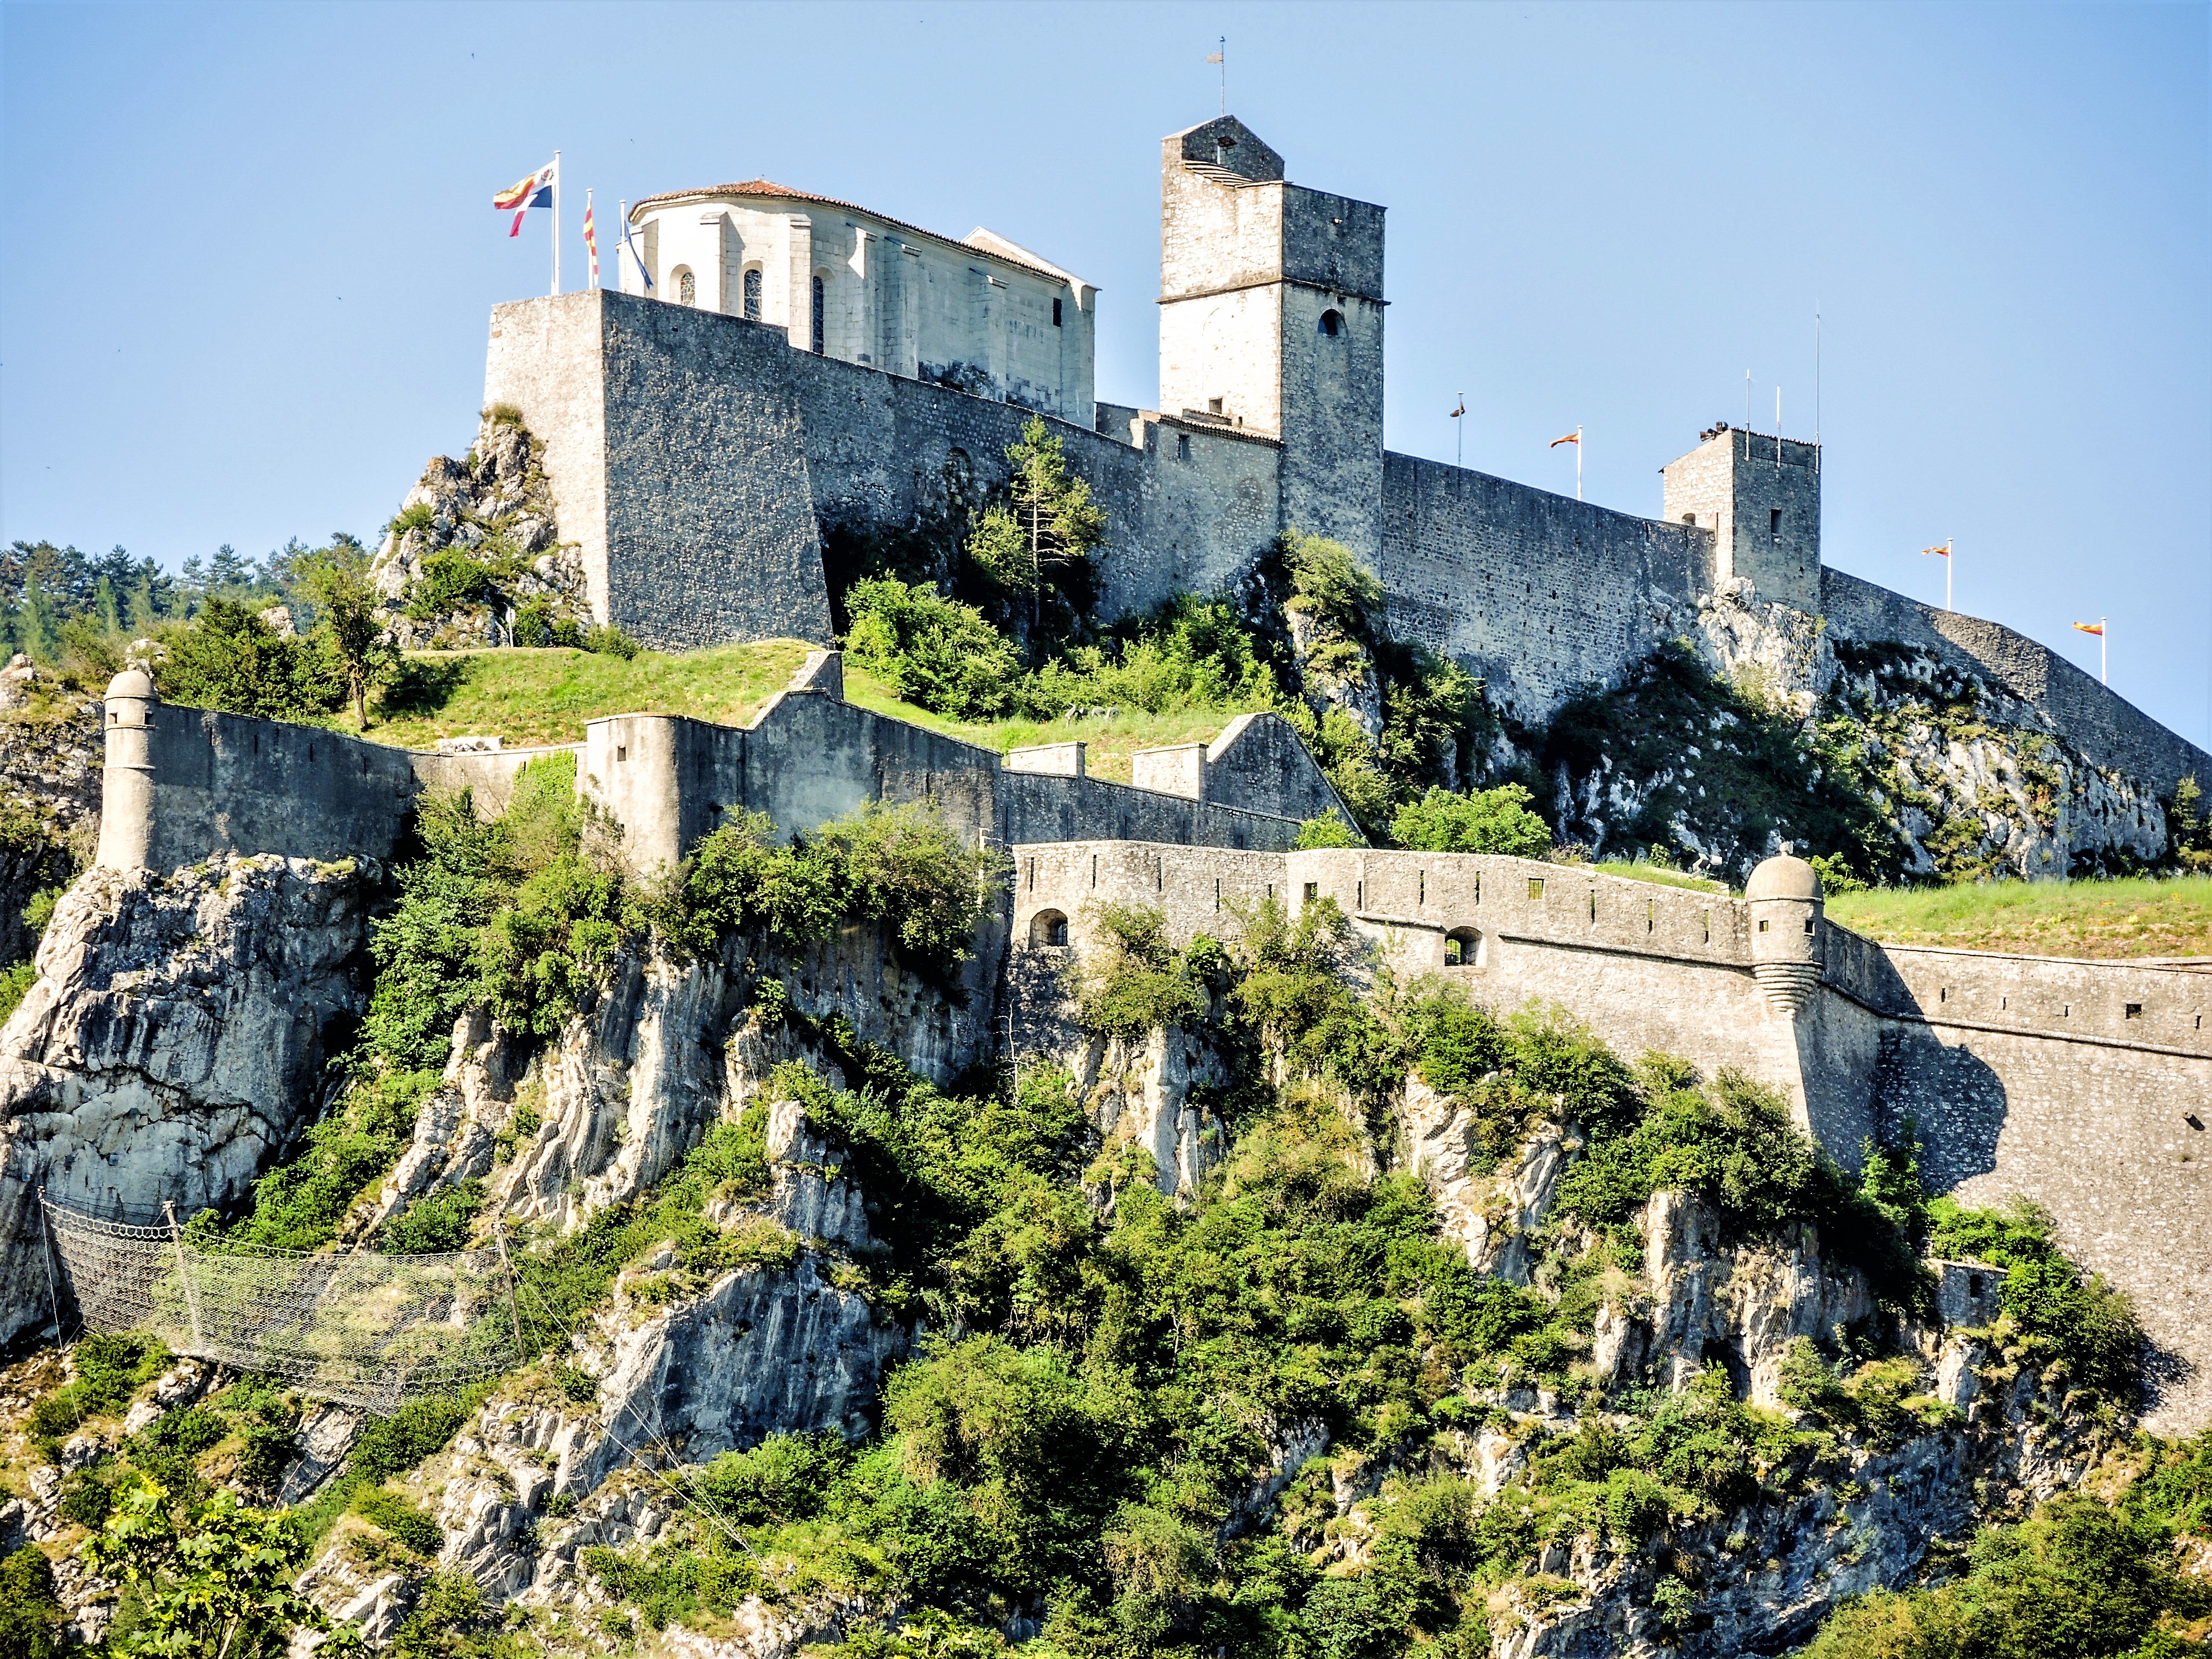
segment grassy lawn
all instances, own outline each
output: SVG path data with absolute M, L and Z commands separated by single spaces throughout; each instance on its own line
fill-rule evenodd
M 1635 863 L 1624 860 L 1601 860 L 1592 867 L 1608 875 L 1726 896 L 1730 890 L 1725 883 L 1644 863 Z
M 497 734 L 513 747 L 580 741 L 587 720 L 619 713 L 674 713 L 731 725 L 744 725 L 790 679 L 810 647 L 794 640 L 715 647 L 672 655 L 643 652 L 632 660 L 562 648 L 410 653 L 403 680 L 385 691 L 368 735 L 398 747 L 429 748 L 441 737 Z M 1093 775 L 1127 782 L 1133 752 L 1142 748 L 1212 739 L 1235 715 L 1212 711 L 1150 715 L 1134 708 L 1108 719 L 1077 723 L 1017 720 L 976 723 L 949 720 L 896 699 L 875 676 L 847 665 L 847 696 L 857 705 L 999 750 L 1081 738 L 1089 744 L 1085 762 Z
M 2212 956 L 2212 876 L 2158 879 L 2132 878 L 2057 883 L 1972 884 L 1944 888 L 1866 891 L 1836 896 L 1826 904 L 1828 917 L 1884 943 L 1929 945 L 2034 955 L 2098 958 L 2127 958 Z
M 368 734 L 374 740 L 404 747 L 430 748 L 440 737 L 496 734 L 514 747 L 581 741 L 587 720 L 618 713 L 673 713 L 734 726 L 747 723 L 769 697 L 787 684 L 811 647 L 793 640 L 714 647 L 675 655 L 643 652 L 632 660 L 561 647 L 410 653 L 402 679 L 386 690 Z

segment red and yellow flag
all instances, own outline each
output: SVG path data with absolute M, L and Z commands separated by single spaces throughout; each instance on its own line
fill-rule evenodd
M 556 170 L 555 164 L 550 163 L 538 172 L 495 196 L 494 205 L 498 211 L 514 210 L 514 217 L 510 231 L 510 238 L 518 235 L 524 218 L 530 206 L 551 206 Z
M 594 219 L 591 201 L 587 192 L 587 202 L 583 221 L 583 237 L 589 256 L 591 286 L 597 287 L 599 282 L 599 262 L 596 240 Z
M 2071 625 L 2075 629 L 2093 635 L 2102 637 L 2106 630 L 2104 623 L 2100 622 L 2094 623 L 2075 622 Z
M 1921 556 L 1925 556 L 1931 554 L 1946 557 L 1951 556 L 1952 550 L 1950 543 L 1923 549 Z
M 1575 433 L 1570 434 L 1553 441 L 1548 447 L 1556 447 L 1563 444 L 1574 444 L 1578 446 L 1582 439 L 1579 428 Z

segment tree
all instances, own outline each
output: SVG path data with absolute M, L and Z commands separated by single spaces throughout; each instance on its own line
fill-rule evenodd
M 1540 859 L 1546 856 L 1553 844 L 1551 830 L 1531 808 L 1532 793 L 1521 784 L 1506 784 L 1492 789 L 1459 794 L 1432 787 L 1420 800 L 1401 807 L 1393 820 L 1392 834 L 1401 845 L 1416 850 L 1488 854 Z
M 329 712 L 343 702 L 343 688 L 325 679 L 326 664 L 319 663 L 302 641 L 280 636 L 249 605 L 228 599 L 210 599 L 191 627 L 171 638 L 168 656 L 155 671 L 162 696 L 176 702 L 278 720 Z
M 332 1632 L 331 1617 L 292 1586 L 307 1556 L 307 1540 L 287 1515 L 246 1507 L 234 1492 L 222 1489 L 179 1518 L 169 1507 L 166 1490 L 151 1483 L 139 1486 L 83 1550 L 88 1565 L 144 1589 L 144 1621 L 111 1646 L 125 1659 L 277 1659 L 295 1629 Z M 360 1651 L 359 1634 L 348 1626 L 333 1634 L 347 1651 Z
M 367 728 L 366 699 L 370 688 L 386 682 L 397 669 L 399 653 L 387 636 L 377 607 L 377 595 L 368 578 L 367 551 L 349 536 L 339 536 L 328 549 L 295 559 L 294 567 L 305 592 L 322 614 L 317 628 L 341 663 L 360 731 Z
M 1008 501 L 987 507 L 968 545 L 968 554 L 999 586 L 1031 596 L 1031 629 L 1036 628 L 1049 573 L 1084 562 L 1106 533 L 1106 513 L 1092 501 L 1088 482 L 1069 474 L 1061 439 L 1048 434 L 1042 419 L 1033 417 L 1006 453 L 1011 468 Z

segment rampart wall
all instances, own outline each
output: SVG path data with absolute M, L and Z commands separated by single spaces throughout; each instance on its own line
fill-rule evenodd
M 1708 1074 L 1729 1065 L 1784 1091 L 1832 1158 L 1855 1168 L 1864 1138 L 1918 1137 L 1928 1184 L 1972 1205 L 2000 1205 L 2022 1194 L 2050 1209 L 2069 1253 L 2132 1295 L 2154 1344 L 2151 1423 L 2171 1431 L 2212 1420 L 2212 1036 L 2200 1022 L 2212 1000 L 2212 974 L 2137 963 L 2067 961 L 1880 945 L 1833 923 L 1819 925 L 1821 989 L 1795 1018 L 1769 1004 L 1752 974 L 1749 902 L 1522 860 L 1354 849 L 1272 854 L 1091 843 L 1017 847 L 1011 972 L 1018 1032 L 1048 1032 L 1054 963 L 1089 945 L 1097 904 L 1158 903 L 1178 941 L 1201 931 L 1233 936 L 1237 903 L 1274 895 L 1291 905 L 1331 896 L 1401 970 L 1437 971 L 1501 1013 L 1533 1003 L 1559 1005 L 1626 1057 L 1652 1048 L 1684 1055 Z M 1473 957 L 1468 966 L 1443 966 L 1448 939 Z M 1068 946 L 1054 947 L 1050 923 L 1064 917 Z
M 1385 458 L 1381 568 L 1391 630 L 1457 660 L 1486 678 L 1492 702 L 1524 722 L 1541 721 L 1571 691 L 1589 683 L 1609 683 L 1662 641 L 1688 629 L 1698 594 L 1712 588 L 1713 535 L 1710 530 L 1639 518 L 1473 471 L 1393 453 Z
M 2049 714 L 2064 739 L 2099 769 L 2125 775 L 2169 797 L 2180 776 L 2194 775 L 2212 787 L 2212 756 L 2177 735 L 2046 646 L 1995 623 L 1922 604 L 1832 567 L 1822 571 L 1822 605 L 1831 631 L 1861 644 L 1890 640 L 1921 647 L 1961 667 L 1980 672 Z
M 1298 821 L 1208 800 L 1073 775 L 1008 769 L 999 753 L 852 705 L 823 691 L 787 692 L 769 703 L 747 728 L 723 726 L 678 716 L 634 714 L 589 723 L 580 783 L 623 825 L 623 857 L 641 871 L 674 862 L 733 812 L 765 811 L 784 833 L 805 830 L 866 803 L 932 802 L 962 836 L 997 844 L 1099 838 L 1178 845 L 1282 849 L 1297 838 Z

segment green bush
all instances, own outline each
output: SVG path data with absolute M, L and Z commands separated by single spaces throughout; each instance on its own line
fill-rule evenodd
M 26 1543 L 0 1559 L 0 1659 L 58 1659 L 65 1651 L 60 1628 L 64 1618 L 50 1560 L 36 1545 Z
M 483 1204 L 485 1194 L 483 1182 L 471 1178 L 420 1197 L 385 1223 L 380 1243 L 385 1251 L 398 1255 L 441 1254 L 463 1249 L 469 1241 L 471 1221 Z
M 32 961 L 24 960 L 0 970 L 0 1023 L 3 1023 L 21 1004 L 37 979 L 37 971 Z
M 1361 846 L 1364 844 L 1357 831 L 1337 814 L 1332 812 L 1303 821 L 1294 845 L 1297 850 L 1312 850 Z
M 626 661 L 635 659 L 641 649 L 638 643 L 620 628 L 611 625 L 593 626 L 583 632 L 579 641 L 582 648 L 592 653 L 613 656 Z
M 428 554 L 422 560 L 422 572 L 408 587 L 404 607 L 406 616 L 417 622 L 431 622 L 476 603 L 493 592 L 498 572 L 464 547 L 450 546 Z
M 2085 1276 L 2059 1251 L 2050 1213 L 2023 1199 L 2003 1209 L 1969 1209 L 1944 1194 L 1928 1203 L 1929 1251 L 1939 1258 L 1988 1261 L 2008 1270 L 2000 1304 L 2019 1329 L 2049 1346 L 2083 1384 L 2130 1401 L 2137 1392 L 2143 1336 L 2130 1300 L 2097 1274 Z
M 1097 943 L 1076 963 L 1074 985 L 1079 1018 L 1086 1029 L 1104 1036 L 1133 1039 L 1165 1026 L 1196 1019 L 1207 1012 L 1206 991 L 1184 956 L 1173 949 L 1167 939 L 1165 911 L 1158 906 L 1115 904 L 1095 908 L 1088 919 Z
M 389 1417 L 371 1418 L 357 1436 L 348 1459 L 348 1470 L 370 1482 L 380 1482 L 406 1473 L 444 1448 L 470 1414 L 470 1408 L 459 1399 L 428 1397 L 404 1405 Z
M 1553 842 L 1550 827 L 1529 807 L 1533 798 L 1525 786 L 1509 783 L 1495 788 L 1462 794 L 1432 787 L 1419 800 L 1400 807 L 1391 823 L 1392 836 L 1401 846 L 1424 851 L 1500 854 L 1531 859 L 1546 858 Z
M 344 706 L 347 684 L 342 663 L 311 641 L 280 636 L 248 604 L 214 598 L 188 627 L 167 636 L 167 653 L 154 670 L 161 696 L 170 702 L 278 720 L 310 720 L 330 715 Z
M 434 1559 L 443 1547 L 443 1530 L 429 1515 L 397 1493 L 380 1486 L 364 1485 L 356 1490 L 349 1507 L 358 1515 L 420 1556 Z
M 931 586 L 908 585 L 892 576 L 859 580 L 848 591 L 845 601 L 851 620 L 843 644 L 854 664 L 877 675 L 895 695 L 944 715 L 963 719 L 990 719 L 1006 712 L 1021 672 L 1016 647 L 976 608 L 944 597 Z
M 893 937 L 903 958 L 941 983 L 949 983 L 963 961 L 993 882 L 1004 878 L 1001 860 L 963 843 L 931 805 L 918 803 L 890 807 L 872 802 L 779 846 L 772 821 L 761 813 L 743 814 L 702 840 L 689 860 L 682 887 L 691 917 L 708 932 L 762 929 L 774 945 L 787 951 L 803 950 L 851 921 L 879 924 Z

